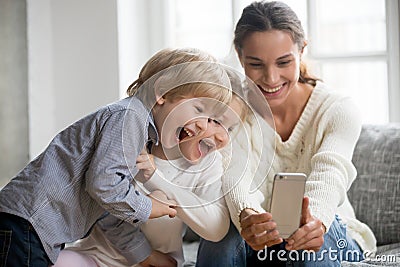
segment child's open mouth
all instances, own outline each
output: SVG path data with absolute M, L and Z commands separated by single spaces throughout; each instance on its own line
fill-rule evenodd
M 208 139 L 203 139 L 199 141 L 199 149 L 201 156 L 202 157 L 206 156 L 209 153 L 214 150 L 216 145 L 215 144 L 212 140 Z
M 177 138 L 179 142 L 180 142 L 187 138 L 191 137 L 196 136 L 196 133 L 189 129 L 184 127 L 182 127 L 177 129 Z

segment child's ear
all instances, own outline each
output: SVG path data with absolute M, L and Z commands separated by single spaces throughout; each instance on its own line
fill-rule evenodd
M 163 91 L 161 86 L 162 82 L 162 77 L 159 77 L 154 83 L 154 92 L 157 104 L 161 105 L 165 103 L 165 98 L 163 96 L 165 92 L 161 92 Z
M 163 105 L 165 102 L 165 98 L 161 96 L 157 96 L 156 94 L 156 103 L 160 105 Z

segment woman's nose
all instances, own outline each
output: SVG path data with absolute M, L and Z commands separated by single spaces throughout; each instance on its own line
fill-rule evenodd
M 266 68 L 263 74 L 264 76 L 263 78 L 265 83 L 268 84 L 274 85 L 279 79 L 279 73 L 278 69 L 272 66 L 273 67 L 266 67 Z

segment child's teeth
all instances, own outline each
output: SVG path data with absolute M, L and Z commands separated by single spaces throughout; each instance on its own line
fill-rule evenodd
M 193 136 L 191 132 L 184 128 L 184 130 L 190 138 L 191 137 Z

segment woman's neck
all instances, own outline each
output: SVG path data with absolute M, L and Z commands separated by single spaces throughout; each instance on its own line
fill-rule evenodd
M 273 114 L 276 131 L 280 136 L 283 142 L 284 141 L 288 140 L 304 110 L 309 98 L 311 95 L 313 87 L 311 85 L 303 84 L 299 84 L 299 86 L 294 90 L 290 94 L 285 102 L 280 105 L 275 107 L 271 107 L 272 114 Z

